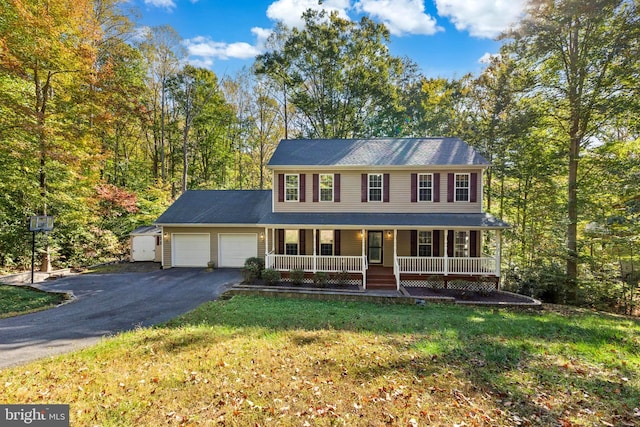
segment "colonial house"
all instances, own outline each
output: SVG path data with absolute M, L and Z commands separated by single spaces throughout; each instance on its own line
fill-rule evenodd
M 248 257 L 264 258 L 266 268 L 278 269 L 285 276 L 293 270 L 303 270 L 309 275 L 321 271 L 334 275 L 348 273 L 350 279 L 364 288 L 414 286 L 453 286 L 460 282 L 498 286 L 500 274 L 500 234 L 508 225 L 483 211 L 482 175 L 490 163 L 466 143 L 458 138 L 386 138 L 382 139 L 282 140 L 268 163 L 273 179 L 273 190 L 195 190 L 186 192 L 155 221 L 162 229 L 162 267 L 203 267 L 212 262 L 219 267 L 241 267 Z

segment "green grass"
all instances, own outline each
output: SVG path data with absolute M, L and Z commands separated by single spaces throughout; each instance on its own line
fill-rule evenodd
M 70 403 L 73 425 L 306 425 L 493 425 L 637 425 L 640 421 L 640 326 L 639 320 L 581 310 L 509 311 L 446 305 L 400 306 L 236 296 L 230 300 L 212 302 L 160 327 L 138 330 L 103 341 L 100 345 L 63 357 L 0 371 L 0 387 L 7 403 Z
M 48 293 L 34 288 L 23 286 L 12 286 L 0 284 L 0 318 L 8 317 L 40 310 L 48 308 L 62 303 L 66 298 L 66 294 L 54 293 Z

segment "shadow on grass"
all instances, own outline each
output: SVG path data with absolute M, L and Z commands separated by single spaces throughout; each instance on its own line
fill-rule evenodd
M 555 424 L 568 417 L 582 417 L 602 411 L 602 418 L 613 424 L 634 423 L 633 402 L 640 402 L 640 391 L 636 385 L 639 362 L 640 325 L 637 320 L 577 312 L 568 317 L 553 313 L 528 313 L 448 305 L 404 306 L 346 302 L 332 302 L 253 297 L 235 297 L 230 300 L 214 302 L 166 324 L 168 328 L 199 326 L 215 327 L 211 331 L 162 342 L 166 351 L 178 351 L 185 346 L 210 345 L 234 335 L 216 336 L 215 328 L 261 335 L 283 332 L 293 333 L 289 340 L 303 352 L 305 346 L 316 344 L 322 337 L 294 333 L 298 331 L 336 331 L 361 332 L 381 337 L 402 356 L 373 361 L 363 358 L 356 374 L 367 379 L 384 376 L 393 376 L 394 372 L 403 371 L 418 377 L 427 377 L 453 368 L 480 390 L 494 397 L 497 402 L 508 406 L 508 411 L 534 420 L 534 424 Z M 545 394 L 553 395 L 562 404 L 550 403 Z

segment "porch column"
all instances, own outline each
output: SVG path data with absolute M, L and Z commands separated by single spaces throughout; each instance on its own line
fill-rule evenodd
M 445 229 L 444 232 L 444 275 L 447 276 L 449 271 L 448 249 L 448 230 Z
M 366 267 L 365 246 L 365 230 L 363 229 L 361 230 L 362 250 L 362 267 L 363 285 L 363 289 L 367 290 L 366 289 Z
M 269 241 L 268 234 L 269 236 L 269 231 L 267 227 L 265 227 L 264 232 L 265 262 L 265 268 L 270 268 L 269 261 Z
M 397 260 L 397 229 L 394 229 L 394 236 L 393 234 L 394 242 L 394 272 L 396 280 L 397 289 L 399 292 L 400 288 L 400 267 Z
M 317 257 L 316 250 L 316 240 L 317 236 L 316 235 L 318 230 L 314 228 L 313 230 L 312 228 L 313 240 L 313 272 L 315 273 L 317 270 L 317 260 L 316 255 Z
M 496 253 L 495 257 L 496 261 L 496 275 L 499 279 L 501 271 L 501 268 L 500 264 L 501 262 L 501 230 L 497 230 L 496 243 Z

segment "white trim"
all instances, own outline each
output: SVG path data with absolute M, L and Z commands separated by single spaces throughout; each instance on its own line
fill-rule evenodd
M 480 169 L 486 169 L 492 166 L 491 164 L 471 164 L 429 165 L 431 164 L 423 165 L 368 165 L 364 164 L 360 165 L 321 165 L 281 165 L 271 166 L 267 165 L 266 168 L 274 171 L 315 171 L 326 168 L 331 168 L 331 170 L 352 171 L 375 170 L 385 171 L 390 170 L 403 170 L 414 171 L 418 168 L 427 168 L 431 170 L 444 171 L 450 171 L 453 169 L 460 170 L 467 169 L 471 170 Z
M 384 201 L 384 173 L 368 173 L 367 176 L 367 189 L 366 187 L 367 195 L 367 202 L 370 203 L 380 203 Z M 372 194 L 370 193 L 371 187 L 371 179 L 370 181 L 371 176 L 380 176 L 380 200 L 371 200 L 370 195 Z
M 300 174 L 284 174 L 284 202 L 287 203 L 287 202 L 292 203 L 297 203 L 299 202 L 301 197 L 300 184 Z M 288 194 L 287 193 L 287 177 L 291 177 L 289 176 L 293 176 L 297 177 L 297 196 L 295 200 L 291 199 L 291 200 L 287 199 Z
M 417 192 L 416 197 L 416 201 L 419 203 L 428 203 L 433 202 L 434 196 L 434 173 L 427 172 L 419 173 L 421 172 L 417 173 L 416 182 L 416 190 Z M 431 196 L 430 200 L 420 200 L 420 177 L 421 175 L 426 176 L 424 175 L 429 175 L 431 178 L 431 185 L 430 189 L 431 191 Z
M 332 202 L 334 202 L 335 198 L 335 174 L 331 173 L 319 173 L 318 176 L 318 201 L 322 203 L 323 202 L 327 203 Z M 322 200 L 322 176 L 330 176 L 331 178 L 331 200 Z
M 454 202 L 463 203 L 469 203 L 471 198 L 471 173 L 463 172 L 465 173 L 454 173 L 454 181 L 453 196 Z M 457 177 L 460 175 L 467 175 L 468 187 L 465 188 L 469 191 L 467 191 L 467 199 L 465 200 L 457 200 Z M 465 187 L 460 187 L 461 190 Z

